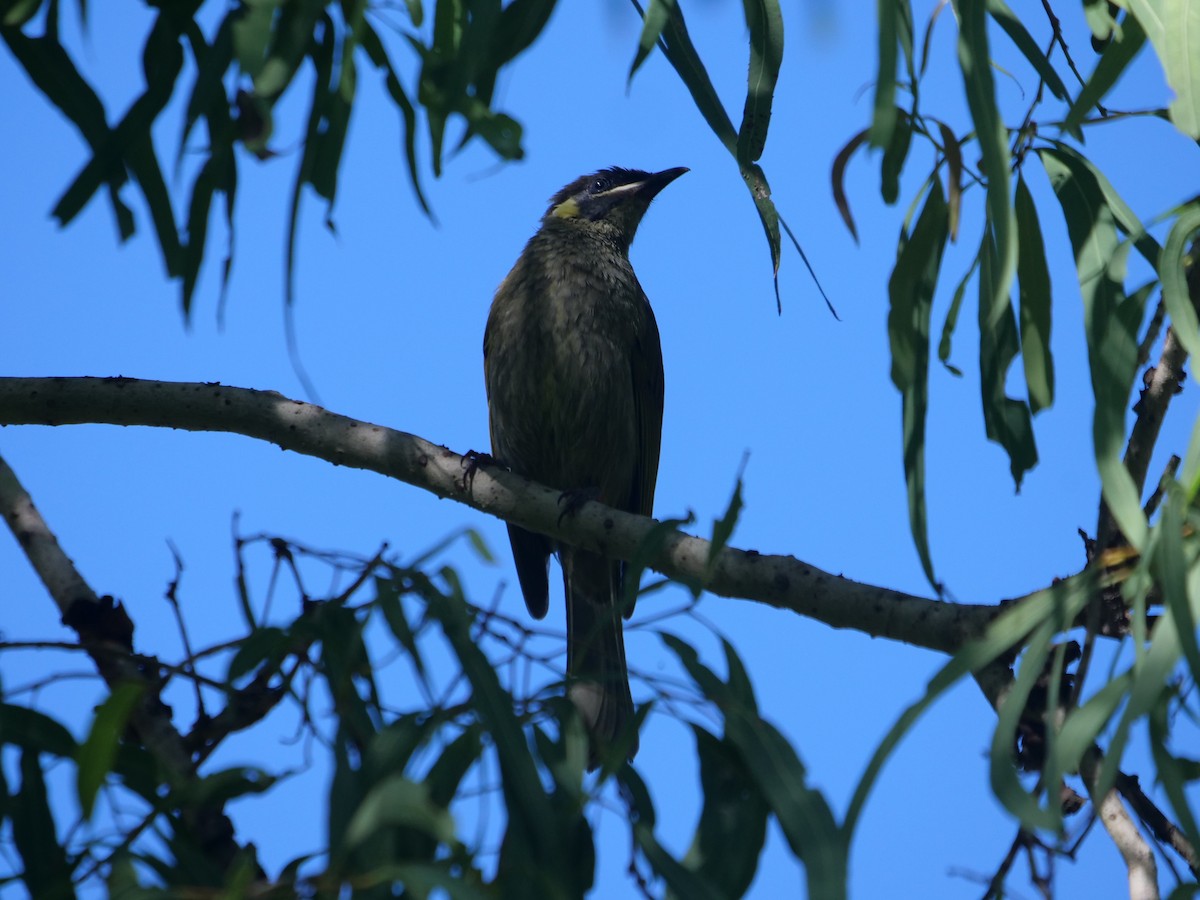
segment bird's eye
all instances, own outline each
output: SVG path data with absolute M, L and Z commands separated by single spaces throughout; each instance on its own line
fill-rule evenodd
M 599 193 L 607 190 L 610 186 L 610 179 L 602 176 L 594 179 L 589 188 L 590 193 Z

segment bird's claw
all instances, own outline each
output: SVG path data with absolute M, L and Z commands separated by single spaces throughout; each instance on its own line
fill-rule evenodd
M 463 467 L 464 471 L 461 481 L 464 491 L 469 492 L 473 491 L 473 484 L 475 476 L 481 467 L 489 465 L 500 465 L 499 461 L 488 453 L 472 450 L 468 450 L 463 456 Z
M 569 515 L 575 515 L 588 501 L 599 500 L 599 489 L 594 487 L 568 489 L 561 492 L 558 499 L 558 504 L 562 509 L 558 518 L 558 526 L 562 524 L 563 519 Z

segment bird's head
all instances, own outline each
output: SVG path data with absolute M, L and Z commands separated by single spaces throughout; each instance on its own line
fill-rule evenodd
M 665 186 L 689 170 L 683 167 L 673 168 L 656 173 L 612 167 L 579 178 L 564 187 L 552 197 L 543 222 L 549 224 L 561 220 L 589 229 L 606 233 L 627 247 L 631 243 L 637 228 L 651 201 Z

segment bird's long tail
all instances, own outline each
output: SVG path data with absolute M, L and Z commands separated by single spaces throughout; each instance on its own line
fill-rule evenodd
M 634 709 L 629 685 L 623 639 L 622 617 L 618 601 L 620 594 L 620 565 L 600 555 L 564 546 L 560 552 L 567 602 L 567 628 L 568 638 L 567 673 L 568 695 L 582 716 L 593 738 L 592 767 L 596 765 L 598 756 L 619 741 L 623 747 L 628 740 L 627 758 L 632 758 L 638 747 L 637 735 L 633 728 Z

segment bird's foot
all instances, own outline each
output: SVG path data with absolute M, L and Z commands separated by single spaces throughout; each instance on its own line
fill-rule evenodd
M 469 450 L 463 456 L 463 464 L 464 473 L 461 480 L 462 488 L 468 493 L 473 490 L 474 477 L 481 467 L 491 465 L 502 465 L 497 459 L 485 452 Z
M 563 519 L 569 515 L 575 515 L 588 501 L 598 501 L 600 494 L 599 488 L 595 487 L 567 489 L 561 492 L 558 499 L 558 503 L 561 508 L 557 523 L 561 525 Z

